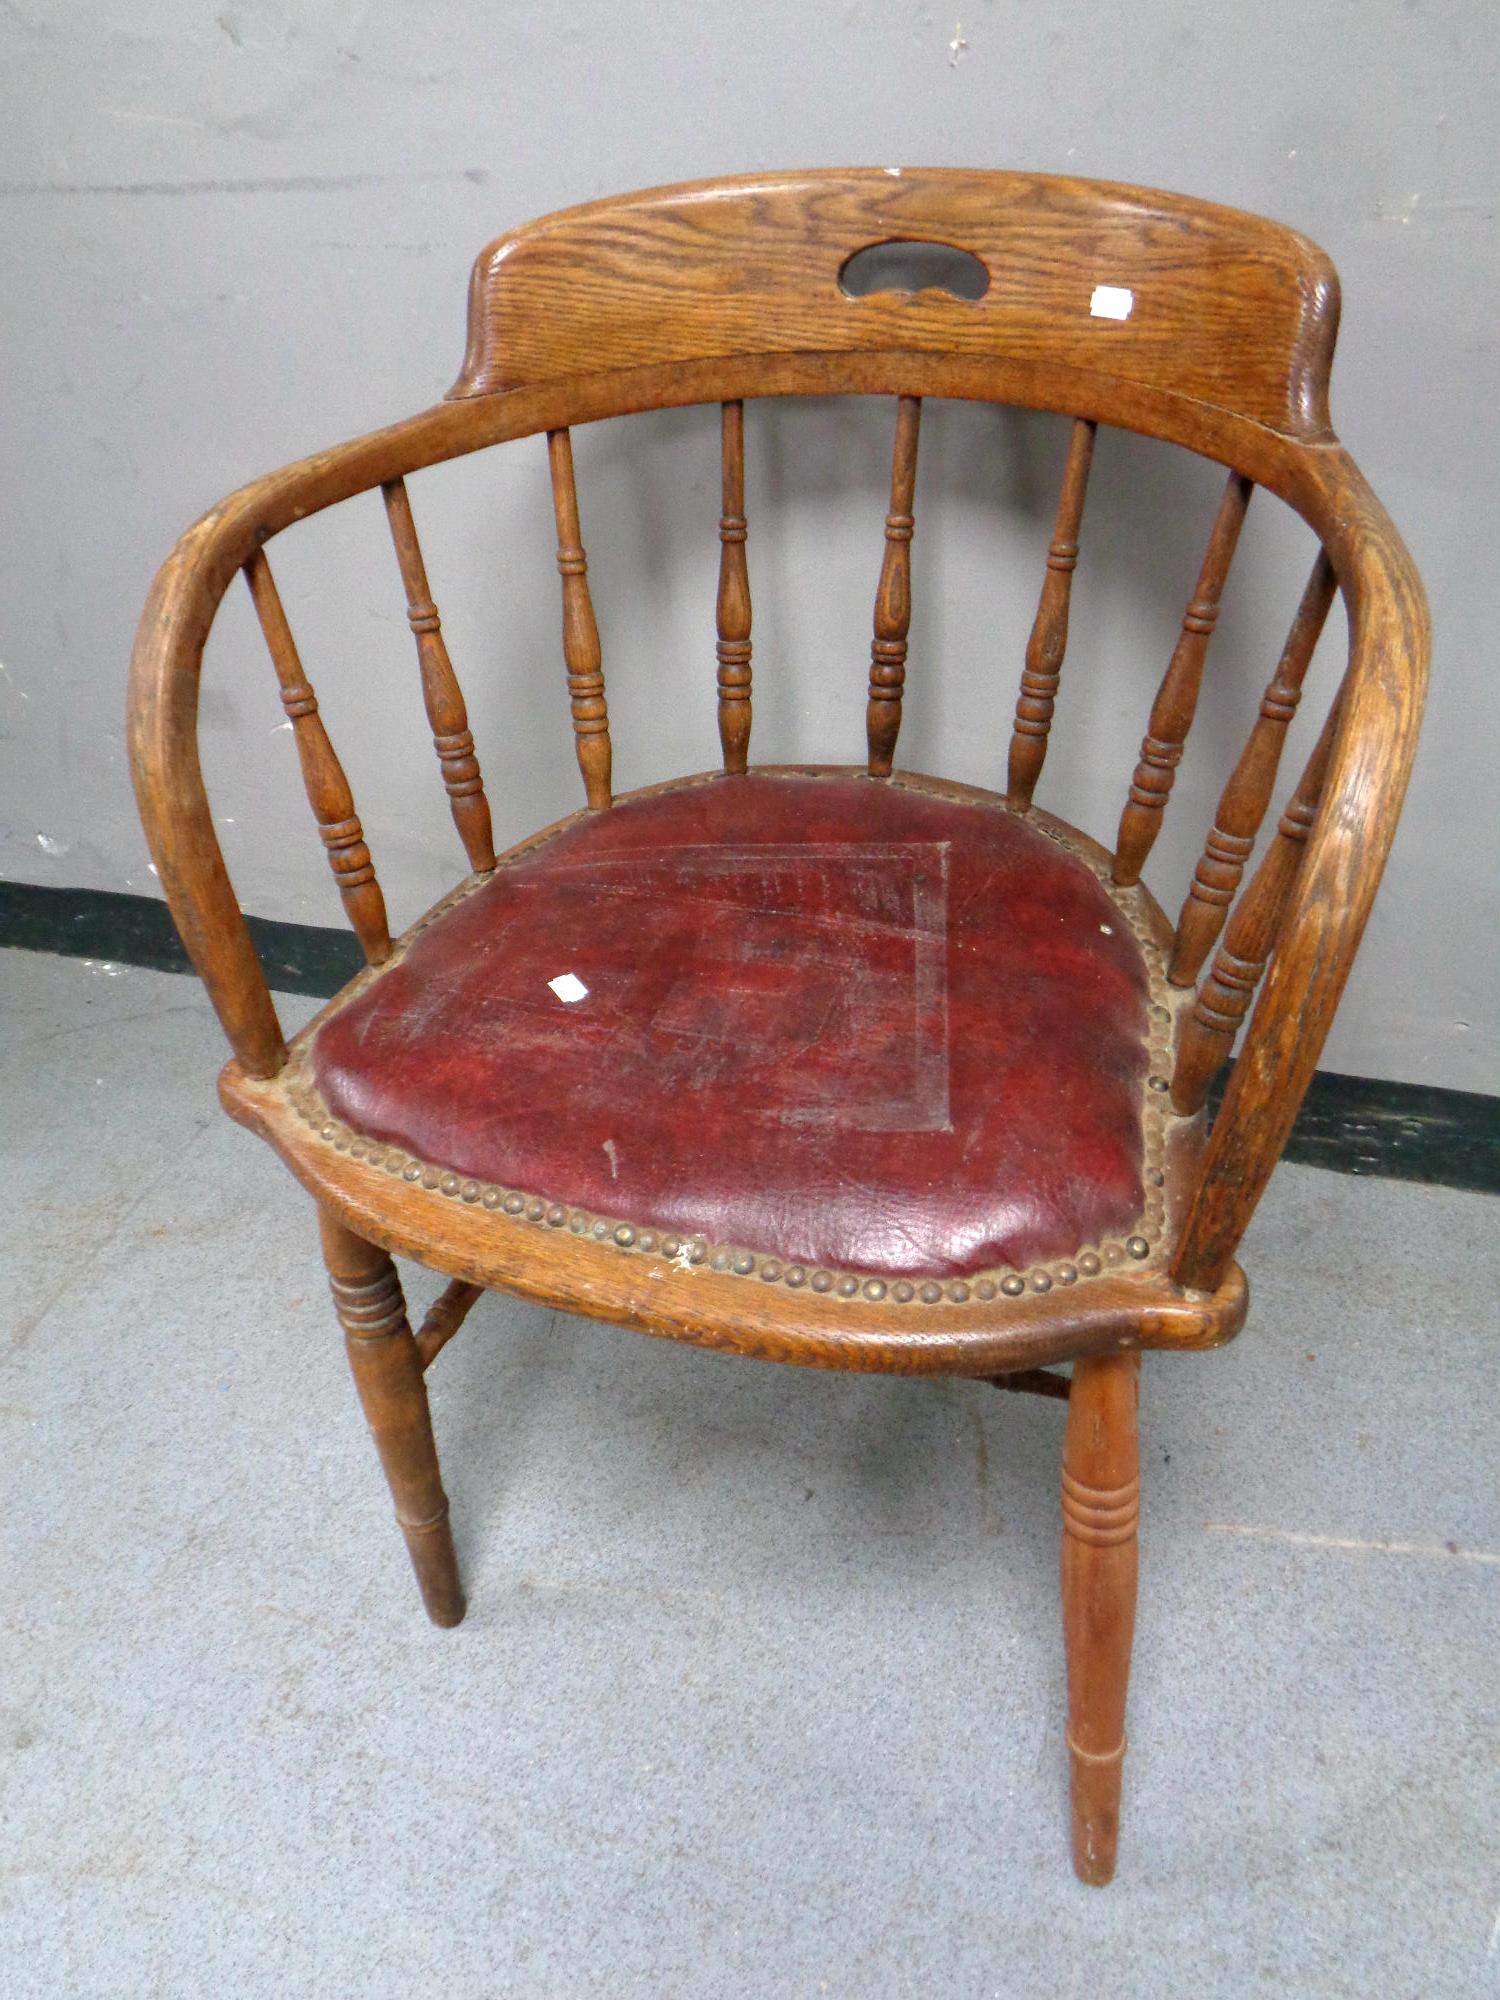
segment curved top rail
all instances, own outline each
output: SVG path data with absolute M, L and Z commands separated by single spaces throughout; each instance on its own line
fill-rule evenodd
M 467 355 L 450 398 L 465 399 L 616 370 L 772 355 L 868 355 L 883 351 L 1030 364 L 1065 377 L 1077 373 L 1227 411 L 1302 442 L 1329 437 L 1327 387 L 1340 309 L 1337 277 L 1327 256 L 1301 234 L 1262 218 L 1186 197 L 1112 183 L 994 171 L 857 168 L 720 179 L 644 191 L 557 212 L 496 239 L 477 258 L 470 283 Z M 878 243 L 938 242 L 978 257 L 990 281 L 977 300 L 936 289 L 848 296 L 839 277 L 851 255 Z

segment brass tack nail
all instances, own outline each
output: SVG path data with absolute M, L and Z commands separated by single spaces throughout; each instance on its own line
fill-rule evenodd
M 920 1287 L 920 1297 L 923 1302 L 930 1304 L 940 1302 L 942 1295 L 942 1286 L 934 1281 L 928 1281 Z
M 350 1142 L 350 1136 L 347 1131 L 341 1128 L 336 1133 L 333 1143 L 336 1150 L 343 1151 L 347 1150 Z
M 755 1269 L 755 1260 L 752 1254 L 744 1251 L 734 1256 L 732 1266 L 735 1273 L 739 1275 L 748 1275 Z
M 483 1193 L 482 1200 L 482 1206 L 491 1211 L 500 1208 L 503 1200 L 503 1194 L 499 1188 L 491 1186 L 486 1188 Z
M 481 1193 L 480 1183 L 473 1179 L 463 1182 L 461 1189 L 461 1197 L 464 1202 L 471 1204 L 478 1201 Z
M 384 1163 L 386 1172 L 395 1175 L 400 1175 L 406 1164 L 406 1159 L 404 1155 L 398 1152 L 388 1154 Z
M 851 1297 L 855 1295 L 860 1287 L 858 1281 L 853 1275 L 845 1275 L 838 1280 L 837 1289 L 840 1295 L 846 1297 Z
M 1137 1235 L 1128 1239 L 1125 1247 L 1131 1258 L 1142 1259 L 1148 1256 L 1150 1246 L 1145 1238 Z
M 675 1258 L 678 1254 L 681 1247 L 680 1240 L 676 1235 L 668 1234 L 663 1236 L 661 1243 L 661 1248 L 663 1255 L 669 1258 Z
M 895 1283 L 891 1289 L 892 1298 L 897 1302 L 904 1303 L 911 1301 L 914 1296 L 914 1288 L 909 1281 L 902 1280 Z
M 403 1179 L 408 1182 L 418 1182 L 422 1176 L 422 1169 L 420 1163 L 416 1161 L 410 1161 L 403 1170 Z
M 1086 1252 L 1078 1258 L 1078 1269 L 1086 1276 L 1097 1275 L 1101 1268 L 1101 1260 L 1095 1252 Z
M 1044 1271 L 1038 1271 L 1032 1275 L 1031 1280 L 1032 1289 L 1039 1294 L 1043 1294 L 1051 1290 L 1052 1282 L 1050 1276 Z
M 966 1303 L 970 1297 L 970 1289 L 967 1283 L 959 1281 L 949 1285 L 948 1296 L 954 1303 Z
M 1159 1187 L 1164 1184 L 1165 1177 L 1163 1172 L 1159 1169 L 1151 1169 L 1146 1176 L 1149 1184 Z
M 690 1244 L 688 1250 L 689 1262 L 694 1265 L 700 1265 L 706 1260 L 708 1253 L 708 1247 L 706 1241 L 701 1238 L 696 1238 Z
M 1011 1273 L 1001 1280 L 1000 1290 L 1006 1295 L 1012 1297 L 1021 1295 L 1025 1289 L 1024 1280 L 1017 1274 Z
M 540 1221 L 545 1213 L 545 1204 L 538 1198 L 533 1198 L 525 1204 L 525 1211 L 528 1218 L 533 1221 Z
M 588 1213 L 582 1210 L 574 1210 L 569 1219 L 569 1226 L 572 1233 L 580 1235 L 586 1232 L 590 1225 L 591 1219 Z
M 877 1302 L 885 1298 L 887 1287 L 885 1282 L 876 1278 L 871 1278 L 864 1283 L 863 1288 L 864 1295 L 872 1301 Z
M 713 1254 L 710 1260 L 710 1267 L 717 1271 L 725 1271 L 729 1269 L 732 1261 L 732 1254 L 728 1249 L 718 1248 Z
M 1159 1093 L 1165 1093 L 1170 1087 L 1167 1079 L 1163 1077 L 1154 1075 L 1149 1078 L 1149 1086 L 1152 1091 Z
M 790 1287 L 800 1287 L 806 1280 L 807 1275 L 804 1267 L 795 1264 L 787 1267 L 784 1276 L 784 1282 Z
M 516 1191 L 504 1195 L 503 1205 L 506 1212 L 513 1215 L 520 1214 L 525 1206 L 524 1197 Z
M 602 1219 L 596 1219 L 592 1225 L 592 1234 L 596 1240 L 604 1240 L 609 1234 L 609 1223 Z
M 365 1147 L 362 1141 L 356 1140 L 350 1143 L 348 1150 L 352 1159 L 362 1159 L 365 1154 Z
M 810 1282 L 813 1291 L 820 1293 L 826 1293 L 832 1288 L 833 1280 L 831 1274 L 825 1270 L 819 1269 L 813 1273 Z
M 638 1247 L 645 1253 L 654 1253 L 658 1246 L 658 1239 L 655 1232 L 647 1230 L 640 1233 L 638 1240 Z
M 567 1220 L 567 1209 L 560 1204 L 553 1204 L 547 1209 L 545 1218 L 548 1225 L 554 1227 L 561 1227 Z
M 1070 1285 L 1077 1281 L 1078 1273 L 1077 1269 L 1072 1263 L 1064 1263 L 1056 1267 L 1054 1275 L 1059 1283 L 1065 1285 Z
M 976 1297 L 982 1301 L 987 1302 L 991 1301 L 996 1297 L 997 1287 L 994 1280 L 986 1278 L 978 1281 L 974 1288 Z
M 442 1177 L 439 1170 L 430 1167 L 423 1170 L 421 1177 L 421 1185 L 430 1190 L 434 1190 L 438 1187 Z
M 630 1248 L 636 1241 L 636 1231 L 629 1224 L 621 1224 L 614 1231 L 615 1242 L 622 1247 Z
M 462 1183 L 456 1173 L 448 1172 L 441 1176 L 439 1182 L 440 1191 L 446 1196 L 452 1197 L 458 1194 Z
M 321 1127 L 320 1136 L 326 1141 L 331 1141 L 335 1138 L 337 1127 L 331 1123 L 326 1123 Z
M 782 1272 L 782 1267 L 776 1259 L 766 1259 L 761 1265 L 759 1274 L 763 1281 L 775 1282 L 780 1279 Z

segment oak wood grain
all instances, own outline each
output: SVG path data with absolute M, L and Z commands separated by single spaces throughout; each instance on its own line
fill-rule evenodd
M 471 280 L 468 348 L 454 396 L 478 396 L 587 373 L 606 351 L 622 365 L 655 365 L 729 356 L 907 351 L 977 359 L 998 353 L 1088 371 L 1212 404 L 1299 438 L 1327 435 L 1326 384 L 1338 314 L 1337 280 L 1328 259 L 1302 236 L 1263 219 L 1174 195 L 1111 183 L 973 170 L 862 168 L 768 175 L 647 190 L 547 216 L 495 241 L 478 257 Z M 948 243 L 977 257 L 989 272 L 989 289 L 975 302 L 935 290 L 849 298 L 838 286 L 841 267 L 861 247 L 904 238 Z M 1101 284 L 1131 292 L 1125 321 L 1094 315 L 1093 292 Z

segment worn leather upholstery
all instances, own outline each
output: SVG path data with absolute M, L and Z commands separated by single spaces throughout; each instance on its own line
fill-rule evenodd
M 502 869 L 425 928 L 401 958 L 320 1027 L 311 1053 L 315 1077 L 330 1111 L 357 1129 L 459 1173 L 607 1214 L 809 1263 L 888 1273 L 951 1275 L 1057 1257 L 1131 1228 L 1142 1207 L 1142 1113 L 1149 986 L 1140 945 L 1092 870 L 1071 851 L 1001 807 L 851 775 L 754 774 L 695 781 L 583 817 Z M 588 990 L 569 1004 L 548 983 L 568 973 Z

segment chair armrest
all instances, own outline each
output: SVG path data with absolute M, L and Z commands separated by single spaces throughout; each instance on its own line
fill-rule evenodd
M 1308 516 L 1321 533 L 1345 597 L 1350 621 L 1350 654 L 1327 779 L 1269 971 L 1209 1140 L 1173 1267 L 1177 1282 L 1192 1289 L 1215 1290 L 1228 1272 L 1235 1247 L 1283 1150 L 1347 979 L 1393 839 L 1413 760 L 1427 681 L 1431 631 L 1424 591 L 1408 551 L 1349 455 L 1334 447 L 1319 468 Z
M 203 649 L 220 601 L 242 558 L 235 514 L 254 512 L 249 486 L 206 515 L 181 538 L 156 576 L 141 618 L 132 658 L 126 733 L 139 812 L 168 907 L 238 1060 L 253 1077 L 273 1076 L 284 1059 L 284 1039 L 267 983 L 232 885 L 216 835 L 201 769 L 197 737 L 198 698 Z

